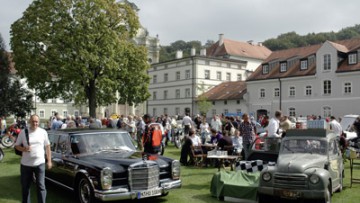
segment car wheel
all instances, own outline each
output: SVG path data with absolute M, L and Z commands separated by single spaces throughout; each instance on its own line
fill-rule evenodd
M 258 203 L 266 203 L 272 200 L 269 199 L 269 196 L 267 195 L 258 194 Z
M 0 147 L 0 160 L 1 162 L 4 157 L 4 153 L 2 149 Z
M 321 202 L 327 203 L 331 203 L 332 190 L 331 192 L 332 188 L 330 184 L 328 187 L 327 193 L 326 191 L 326 196 L 325 196 L 324 201 Z
M 78 199 L 80 203 L 91 203 L 95 202 L 93 189 L 89 181 L 89 180 L 84 177 L 82 177 L 79 181 L 78 183 L 77 194 Z
M 12 147 L 15 143 L 14 140 L 12 140 L 10 136 L 6 135 L 2 137 L 1 142 L 3 146 L 8 148 Z
M 180 149 L 181 147 L 181 142 L 179 136 L 176 136 L 174 140 L 174 141 L 176 148 Z

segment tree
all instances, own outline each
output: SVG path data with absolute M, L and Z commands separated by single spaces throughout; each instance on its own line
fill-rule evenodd
M 32 93 L 25 88 L 23 86 L 19 80 L 11 75 L 10 70 L 10 66 L 9 55 L 6 51 L 5 44 L 1 35 L 0 36 L 0 105 L 0 116 L 7 116 L 13 114 L 19 117 L 25 117 L 27 113 L 29 113 L 33 108 L 32 97 L 33 97 Z
M 131 104 L 137 104 L 146 100 L 150 95 L 148 91 L 149 78 L 146 71 L 149 67 L 146 48 L 135 45 L 132 39 L 139 28 L 139 21 L 135 12 L 128 3 L 118 3 L 113 0 L 60 0 L 56 1 L 44 0 L 36 0 L 28 7 L 21 18 L 11 25 L 11 46 L 14 53 L 14 59 L 18 73 L 22 77 L 26 77 L 29 87 L 37 90 L 39 96 L 42 100 L 52 98 L 74 99 L 75 104 L 88 104 L 91 117 L 96 117 L 96 107 L 118 102 Z M 116 98 L 116 91 L 119 91 L 120 98 Z
M 198 97 L 197 101 L 198 107 L 199 110 L 201 115 L 205 115 L 206 117 L 207 112 L 211 109 L 212 105 L 212 104 L 204 94 L 207 89 L 205 86 L 204 82 L 201 83 L 203 84 L 198 85 L 197 88 L 201 93 Z

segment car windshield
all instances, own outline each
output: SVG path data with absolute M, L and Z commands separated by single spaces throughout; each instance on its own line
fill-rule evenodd
M 117 152 L 132 151 L 136 151 L 136 150 L 128 133 L 126 132 L 105 132 L 100 133 L 78 134 L 71 135 L 70 137 L 71 149 L 74 154 L 96 153 L 105 152 Z
M 282 143 L 280 152 L 281 154 L 296 153 L 308 153 L 313 154 L 313 153 L 317 154 L 321 154 L 325 155 L 326 154 L 326 150 L 327 144 L 324 140 L 312 139 L 291 139 L 289 140 L 283 140 Z

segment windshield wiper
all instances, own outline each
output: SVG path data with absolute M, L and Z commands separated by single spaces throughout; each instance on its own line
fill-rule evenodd
M 96 153 L 107 152 L 116 152 L 114 153 L 125 152 L 123 151 L 127 152 L 132 151 L 131 149 L 115 148 L 111 148 L 109 149 L 101 149 L 96 152 Z

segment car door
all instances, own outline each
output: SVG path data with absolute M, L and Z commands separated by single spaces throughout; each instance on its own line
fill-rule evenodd
M 338 145 L 337 146 L 337 141 L 336 139 L 332 139 L 329 143 L 329 161 L 330 165 L 329 170 L 331 176 L 332 182 L 332 187 L 335 188 L 340 184 L 340 180 L 341 174 L 340 174 L 342 170 L 341 166 L 342 166 L 340 162 L 342 161 L 339 158 L 339 156 L 341 156 Z
M 46 177 L 52 179 L 50 180 L 54 180 L 56 179 L 56 175 L 55 170 L 56 172 L 56 166 L 53 160 L 56 155 L 55 153 L 58 140 L 59 136 L 54 133 L 50 132 L 48 134 L 50 145 L 51 152 L 52 154 L 51 158 L 53 165 L 52 169 L 50 170 L 46 168 Z

